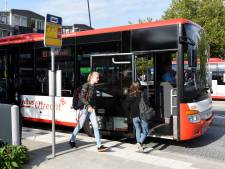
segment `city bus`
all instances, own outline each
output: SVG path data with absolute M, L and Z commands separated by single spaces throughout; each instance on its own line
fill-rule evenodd
M 209 91 L 210 83 L 207 77 L 208 63 L 208 45 L 205 39 L 204 30 L 198 25 L 188 20 L 180 18 L 168 20 L 122 26 L 69 33 L 62 36 L 63 40 L 61 49 L 54 49 L 55 58 L 56 76 L 56 96 L 55 98 L 56 124 L 74 127 L 76 125 L 75 116 L 75 112 L 72 107 L 72 98 L 73 90 L 85 82 L 90 71 L 98 71 L 100 74 L 100 80 L 96 87 L 97 94 L 96 99 L 96 113 L 100 131 L 104 135 L 111 135 L 131 137 L 134 136 L 134 127 L 132 123 L 131 115 L 126 106 L 126 97 L 128 93 L 130 84 L 135 81 L 139 81 L 142 89 L 147 91 L 151 106 L 155 109 L 156 113 L 155 117 L 151 119 L 150 124 L 149 135 L 153 137 L 171 139 L 179 141 L 193 139 L 206 133 L 212 121 L 213 116 L 212 111 L 212 99 Z M 48 91 L 52 88 L 49 85 L 49 72 L 51 64 L 50 48 L 43 47 L 43 34 L 23 34 L 0 39 L 0 103 L 18 104 L 24 120 L 38 122 L 51 123 L 51 112 L 52 106 Z M 176 83 L 172 84 L 163 81 L 162 77 L 166 63 L 172 64 L 175 59 L 176 63 Z M 91 124 L 86 122 L 84 129 L 89 135 L 93 134 Z M 185 67 L 186 60 L 188 63 Z
M 210 58 L 208 62 L 209 72 L 211 73 L 212 81 L 212 90 L 213 92 L 211 96 L 212 96 L 212 99 L 219 100 L 225 100 L 225 60 L 218 58 Z

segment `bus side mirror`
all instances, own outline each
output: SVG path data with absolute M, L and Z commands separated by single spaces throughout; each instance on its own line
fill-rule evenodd
M 195 42 L 189 37 L 185 36 L 179 36 L 179 42 L 182 44 L 188 44 L 192 46 L 195 46 Z
M 188 56 L 188 66 L 191 67 L 197 67 L 197 61 L 196 50 L 192 49 L 189 49 L 188 52 L 189 53 Z

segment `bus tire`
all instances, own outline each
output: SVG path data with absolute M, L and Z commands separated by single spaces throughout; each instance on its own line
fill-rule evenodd
M 83 128 L 85 133 L 90 137 L 94 137 L 94 133 L 92 125 L 89 120 L 90 119 L 87 119 L 84 124 Z

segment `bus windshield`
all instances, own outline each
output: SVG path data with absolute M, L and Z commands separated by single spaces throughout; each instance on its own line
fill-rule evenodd
M 187 98 L 197 98 L 204 95 L 205 91 L 208 89 L 207 72 L 207 62 L 209 54 L 208 53 L 208 46 L 205 37 L 204 31 L 200 28 L 194 25 L 189 24 L 185 24 L 187 25 L 184 25 L 184 37 L 186 37 L 186 42 L 184 45 L 184 77 L 184 97 Z

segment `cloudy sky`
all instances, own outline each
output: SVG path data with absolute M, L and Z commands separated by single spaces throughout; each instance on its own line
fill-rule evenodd
M 133 23 L 137 23 L 139 18 L 144 19 L 147 17 L 150 17 L 154 19 L 160 19 L 165 10 L 170 6 L 171 0 L 89 0 L 90 5 L 91 15 L 92 27 L 96 28 L 109 27 L 123 25 L 127 25 L 130 20 Z M 7 0 L 7 9 L 22 9 L 31 10 L 45 16 L 47 13 L 63 17 L 63 25 L 71 25 L 75 23 L 80 23 L 89 25 L 88 12 L 87 4 L 87 0 Z M 5 0 L 0 0 L 0 11 L 5 9 Z

